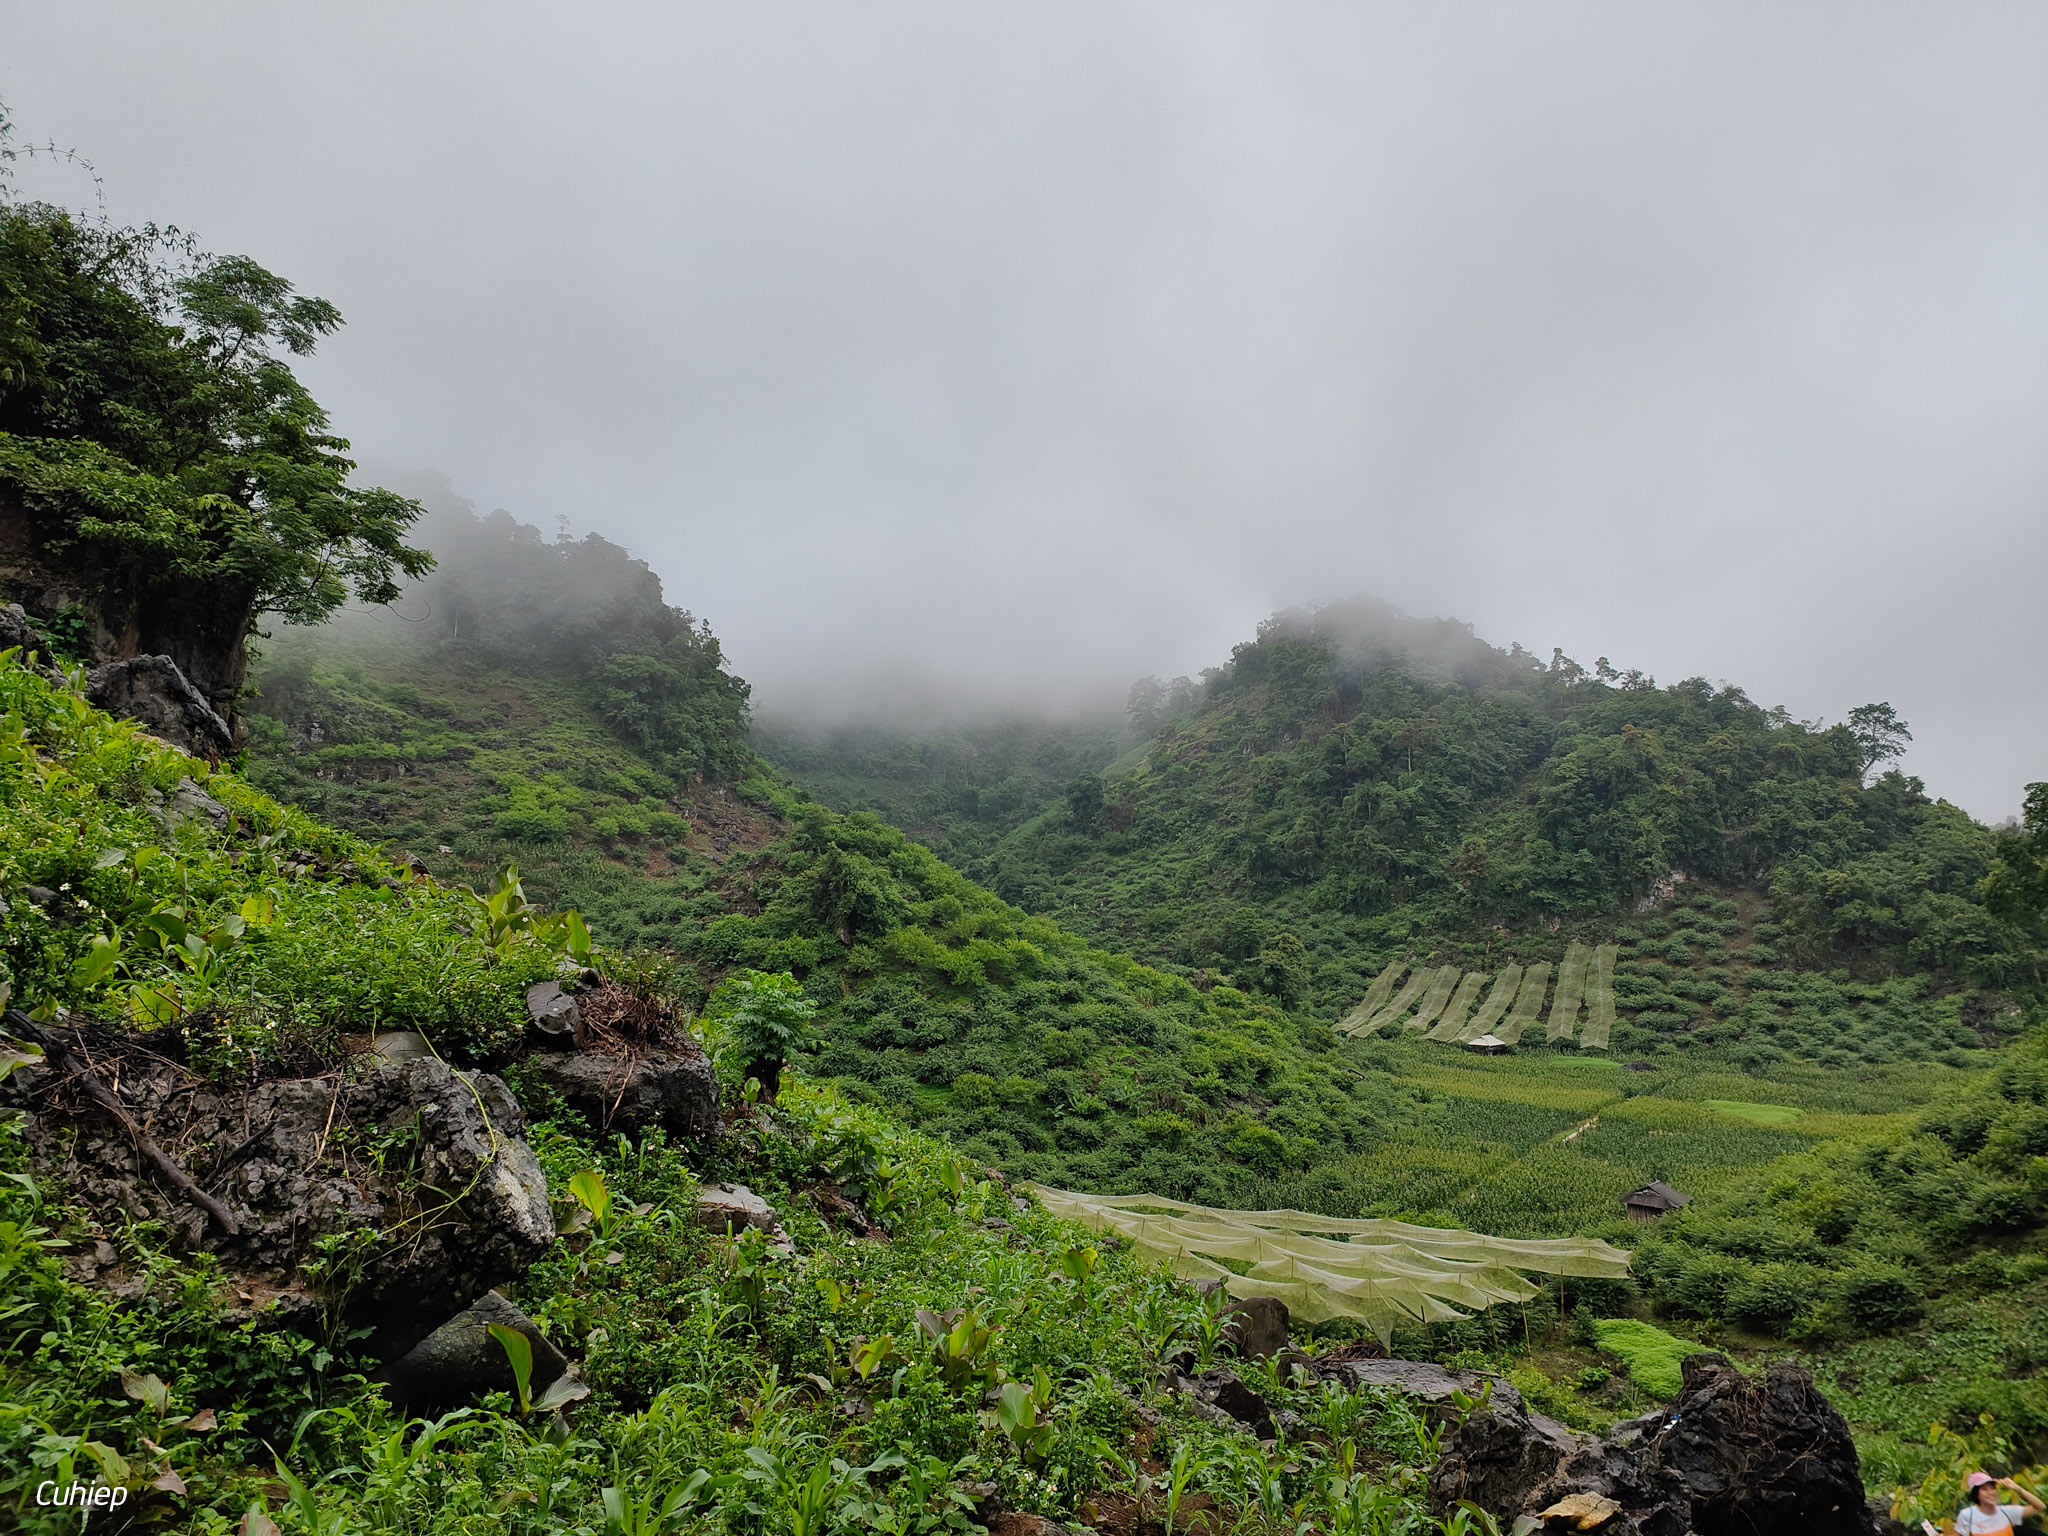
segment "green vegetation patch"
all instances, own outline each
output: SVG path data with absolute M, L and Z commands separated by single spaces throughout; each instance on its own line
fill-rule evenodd
M 1682 1360 L 1703 1350 L 1701 1344 L 1669 1334 L 1649 1323 L 1634 1319 L 1597 1320 L 1592 1326 L 1597 1347 L 1620 1358 L 1630 1375 L 1645 1389 L 1664 1397 L 1675 1396 L 1682 1386 Z
M 1790 1106 L 1720 1099 L 1703 1100 L 1707 1107 L 1728 1116 L 1760 1125 L 1787 1125 L 1799 1119 L 1802 1111 Z

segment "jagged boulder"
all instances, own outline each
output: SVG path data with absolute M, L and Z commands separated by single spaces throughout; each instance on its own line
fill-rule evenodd
M 530 1032 L 535 1040 L 549 1049 L 563 1050 L 581 1047 L 584 1043 L 584 1031 L 580 1008 L 572 991 L 566 990 L 558 979 L 535 983 L 526 989 L 525 1001 L 529 1017 Z
M 596 1050 L 533 1053 L 524 1064 L 528 1076 L 558 1091 L 569 1106 L 597 1129 L 635 1134 L 657 1125 L 673 1138 L 705 1143 L 716 1139 L 721 1125 L 716 1078 L 708 1058 L 700 1051 L 686 1048 L 618 1055 Z
M 1290 1317 L 1288 1309 L 1279 1297 L 1268 1295 L 1254 1295 L 1241 1298 L 1231 1310 L 1224 1332 L 1241 1358 L 1262 1360 L 1287 1348 Z
M 1689 1357 L 1682 1365 L 1683 1388 L 1670 1413 L 1645 1428 L 1661 1462 L 1682 1476 L 1690 1492 L 1693 1528 L 1703 1536 L 1792 1536 L 1870 1536 L 1872 1525 L 1861 1483 L 1859 1459 L 1845 1421 L 1817 1390 L 1807 1372 L 1786 1362 L 1771 1363 L 1761 1381 L 1743 1375 L 1723 1355 L 1707 1353 Z
M 1430 1474 L 1430 1493 L 1437 1505 L 1446 1510 L 1466 1500 L 1506 1521 L 1529 1510 L 1534 1492 L 1550 1483 L 1562 1465 L 1581 1450 L 1581 1438 L 1556 1421 L 1527 1412 L 1518 1398 L 1501 1394 L 1459 1420 L 1454 1417 L 1443 1438 L 1441 1458 Z
M 513 1392 L 517 1382 L 503 1345 L 488 1330 L 493 1323 L 513 1330 L 526 1338 L 530 1352 L 529 1390 L 536 1398 L 571 1368 L 568 1359 L 519 1308 L 493 1289 L 441 1326 L 380 1373 L 388 1392 L 403 1413 L 433 1414 L 493 1391 Z
M 232 752 L 234 744 L 232 728 L 169 655 L 144 655 L 106 662 L 87 673 L 87 697 L 95 706 L 143 725 L 150 733 L 194 756 L 217 762 Z
M 19 649 L 21 662 L 28 666 L 50 666 L 55 659 L 43 637 L 34 627 L 20 603 L 11 603 L 0 608 L 0 650 Z
M 1774 1362 L 1761 1380 L 1746 1377 L 1721 1355 L 1703 1352 L 1684 1361 L 1682 1392 L 1670 1408 L 1617 1425 L 1602 1439 L 1567 1434 L 1563 1441 L 1520 1409 L 1491 1405 L 1450 1430 L 1430 1482 L 1432 1497 L 1442 1509 L 1468 1498 L 1524 1536 L 1544 1531 L 1595 1530 L 1612 1536 L 1876 1536 L 1879 1528 L 1863 1496 L 1858 1458 L 1846 1425 L 1800 1368 Z
M 700 1186 L 695 1216 L 702 1227 L 719 1236 L 736 1237 L 749 1228 L 762 1231 L 777 1248 L 794 1252 L 793 1244 L 782 1225 L 776 1208 L 745 1185 L 713 1181 Z
M 1522 1498 L 1523 1516 L 1515 1522 L 1517 1528 L 1540 1528 L 1559 1535 L 1568 1530 L 1599 1530 L 1603 1536 L 1684 1536 L 1691 1527 L 1691 1498 L 1683 1478 L 1645 1453 L 1640 1424 L 1619 1425 L 1603 1440 L 1584 1436 L 1551 1477 Z
M 235 1308 L 319 1326 L 334 1318 L 373 1329 L 369 1346 L 384 1359 L 396 1358 L 486 1291 L 518 1277 L 553 1243 L 555 1231 L 545 1178 L 525 1138 L 521 1112 L 500 1080 L 486 1074 L 458 1072 L 432 1056 L 380 1065 L 354 1078 L 341 1069 L 255 1082 L 205 1080 L 115 1034 L 101 1034 L 90 1050 L 128 1119 L 162 1139 L 158 1150 L 230 1215 L 232 1232 L 169 1183 L 126 1128 L 72 1078 L 45 1066 L 16 1072 L 6 1083 L 10 1097 L 30 1111 L 30 1143 L 39 1176 L 62 1186 L 112 1234 L 129 1218 L 160 1223 L 171 1250 L 216 1254 Z M 148 1275 L 117 1258 L 87 1278 L 119 1294 L 140 1295 Z

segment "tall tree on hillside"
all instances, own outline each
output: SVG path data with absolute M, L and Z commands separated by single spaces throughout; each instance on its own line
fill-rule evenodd
M 93 226 L 49 205 L 11 203 L 0 185 L 0 549 L 0 590 L 46 620 L 64 620 L 90 661 L 154 651 L 171 655 L 223 713 L 231 714 L 245 677 L 245 641 L 266 613 L 293 624 L 318 623 L 350 598 L 382 603 L 397 596 L 399 578 L 424 574 L 432 558 L 404 541 L 419 505 L 385 490 L 352 486 L 348 444 L 288 365 L 341 325 L 339 311 L 243 256 L 209 257 L 170 231 Z
M 1862 769 L 1865 777 L 1880 764 L 1902 757 L 1912 737 L 1906 722 L 1898 718 L 1896 711 L 1890 703 L 1869 703 L 1850 710 L 1847 722 L 1862 754 Z

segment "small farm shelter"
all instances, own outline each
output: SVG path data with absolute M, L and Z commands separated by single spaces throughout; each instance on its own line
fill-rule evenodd
M 1669 1211 L 1680 1209 L 1689 1203 L 1692 1197 L 1658 1181 L 1654 1181 L 1623 1196 L 1622 1202 L 1629 1217 L 1637 1221 L 1653 1221 Z
M 1489 1033 L 1480 1036 L 1466 1043 L 1469 1050 L 1491 1055 L 1502 1053 L 1509 1048 L 1506 1042 Z

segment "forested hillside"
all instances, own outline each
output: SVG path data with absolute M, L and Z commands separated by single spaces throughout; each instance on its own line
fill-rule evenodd
M 1277 616 L 1209 679 L 1199 709 L 1164 721 L 1143 757 L 1104 779 L 1077 778 L 1065 796 L 972 867 L 1005 897 L 1160 965 L 1310 997 L 1330 1017 L 1348 1008 L 1387 959 L 1554 960 L 1566 936 L 1623 943 L 1623 1012 L 1650 1024 L 1639 1044 L 1708 1039 L 1778 1048 L 1752 976 L 1796 969 L 1836 989 L 1813 1006 L 1884 1014 L 1944 1004 L 1969 1035 L 1923 1020 L 1881 1053 L 1991 1043 L 2018 1021 L 2005 996 L 2042 978 L 2040 935 L 1988 910 L 1979 891 L 1999 852 L 1999 837 L 1888 766 L 1905 733 L 1887 705 L 1866 706 L 1834 726 L 1805 723 L 1697 679 L 1661 688 L 1642 675 L 1492 648 L 1455 623 L 1411 620 L 1375 602 Z M 1300 941 L 1301 968 L 1276 967 L 1286 934 Z M 1818 1054 L 1826 1044 L 1793 1028 L 1793 1054 Z M 1667 910 L 1680 890 L 1688 894 L 1679 921 Z

